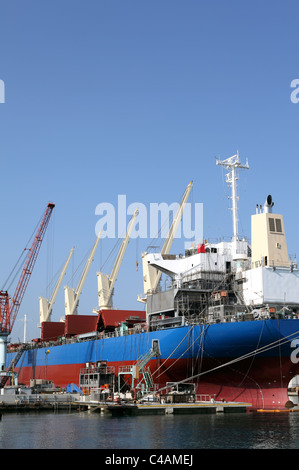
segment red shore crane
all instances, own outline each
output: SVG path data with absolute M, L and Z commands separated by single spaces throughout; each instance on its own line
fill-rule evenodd
M 23 298 L 38 255 L 41 244 L 50 219 L 51 214 L 55 206 L 53 203 L 48 203 L 46 210 L 36 233 L 30 249 L 29 249 L 20 278 L 13 296 L 10 303 L 8 291 L 2 290 L 0 292 L 0 334 L 10 334 L 12 330 L 15 321 Z

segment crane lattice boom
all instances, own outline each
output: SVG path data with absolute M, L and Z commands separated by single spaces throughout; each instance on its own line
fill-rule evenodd
M 9 302 L 9 296 L 7 291 L 0 291 L 0 333 L 9 333 L 11 332 L 16 318 L 31 275 L 36 261 L 43 238 L 49 222 L 52 211 L 55 206 L 53 203 L 48 203 L 47 207 L 34 239 L 25 261 L 23 269 L 11 302 Z

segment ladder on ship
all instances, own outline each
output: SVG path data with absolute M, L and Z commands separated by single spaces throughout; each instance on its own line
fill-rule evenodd
M 153 386 L 154 385 L 152 376 L 151 372 L 149 368 L 147 368 L 147 369 L 143 371 L 143 377 L 145 382 L 146 388 L 146 390 L 150 390 Z
M 142 357 L 138 360 L 136 364 L 139 369 L 140 373 L 143 370 L 146 365 L 152 358 L 156 356 L 160 356 L 160 352 L 158 344 L 156 341 L 153 341 L 153 347 Z
M 160 351 L 159 344 L 157 340 L 153 340 L 152 347 L 144 357 L 140 358 L 137 362 L 137 367 L 139 368 L 139 372 L 143 375 L 143 377 L 145 384 L 145 388 L 144 393 L 148 393 L 149 390 L 153 388 L 154 384 L 151 372 L 149 367 L 146 367 L 146 366 L 150 360 L 154 357 L 159 357 L 160 355 Z M 140 380 L 138 384 L 137 384 L 136 388 L 140 387 L 141 382 Z
M 23 353 L 27 348 L 27 346 L 25 344 L 24 346 L 20 348 L 15 356 L 11 361 L 10 365 L 9 366 L 6 370 L 0 381 L 0 390 L 2 387 L 3 389 L 6 384 L 9 378 L 12 377 L 14 370 L 20 359 L 23 354 Z
M 160 357 L 160 351 L 159 344 L 157 340 L 153 340 L 152 347 L 144 356 L 137 360 L 136 364 L 129 366 L 120 366 L 118 373 L 118 388 L 119 394 L 121 390 L 120 383 L 121 377 L 125 375 L 131 375 L 132 379 L 131 387 L 133 388 L 134 383 L 134 379 L 139 378 L 139 374 L 141 373 L 145 382 L 146 387 L 146 391 L 147 391 L 154 386 L 153 379 L 149 367 L 146 368 L 146 366 L 150 360 L 154 357 Z M 136 387 L 137 388 L 140 384 L 140 380 Z

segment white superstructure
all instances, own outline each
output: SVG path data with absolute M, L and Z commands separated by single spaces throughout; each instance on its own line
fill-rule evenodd
M 252 247 L 251 268 L 243 273 L 243 294 L 245 305 L 278 304 L 296 308 L 299 303 L 299 274 L 296 261 L 290 261 L 287 249 L 287 245 L 283 217 L 281 214 L 276 214 L 271 211 L 274 204 L 270 195 L 269 195 L 263 207 L 257 208 L 256 214 L 252 215 L 251 220 L 251 231 Z
M 225 274 L 234 271 L 238 271 L 248 259 L 247 253 L 248 249 L 246 240 L 235 240 L 231 242 L 209 243 L 208 242 L 200 244 L 195 248 L 188 250 L 185 256 L 179 255 L 164 255 L 161 253 L 147 253 L 145 257 L 147 263 L 172 278 L 175 282 L 177 287 L 182 287 L 183 283 L 200 278 L 201 276 L 205 276 L 207 272 L 214 274 Z
M 249 169 L 248 163 L 241 165 L 238 154 L 228 159 L 218 163 L 232 170 L 227 176 L 227 181 L 232 189 L 233 233 L 231 241 L 215 243 L 203 242 L 186 251 L 184 255 L 177 255 L 161 253 L 145 253 L 143 257 L 144 275 L 147 279 L 148 268 L 154 268 L 168 277 L 154 289 L 150 288 L 145 292 L 147 309 L 147 322 L 155 326 L 160 322 L 178 324 L 198 318 L 202 321 L 236 321 L 243 316 L 247 319 L 275 315 L 299 315 L 299 274 L 296 261 L 290 261 L 288 255 L 283 216 L 273 213 L 273 205 L 272 196 L 268 196 L 264 205 L 258 205 L 251 219 L 251 244 L 245 239 L 239 239 L 237 220 L 237 168 Z M 145 287 L 152 285 L 145 283 Z

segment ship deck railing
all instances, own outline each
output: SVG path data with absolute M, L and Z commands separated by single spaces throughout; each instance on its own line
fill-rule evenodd
M 104 375 L 105 374 L 114 374 L 115 372 L 115 367 L 111 366 L 96 366 L 92 367 L 87 367 L 80 369 L 80 374 L 94 374 L 99 373 Z
M 119 366 L 118 371 L 118 373 L 132 373 L 132 365 L 126 365 L 122 366 Z
M 215 402 L 216 396 L 216 394 L 196 394 L 196 401 L 199 402 Z
M 37 348 L 42 348 L 82 342 L 98 339 L 106 339 L 121 336 L 125 336 L 138 333 L 145 333 L 149 331 L 145 328 L 139 328 L 137 329 L 131 329 L 120 333 L 119 331 L 115 332 L 109 332 L 107 333 L 99 332 L 95 335 L 85 337 L 84 339 L 76 337 L 69 338 L 63 337 L 56 341 L 36 342 L 30 342 L 26 344 L 22 344 L 22 351 L 33 350 Z M 277 313 L 259 318 L 254 318 L 252 314 L 243 312 L 245 313 L 238 318 L 234 315 L 229 315 L 224 318 L 215 318 L 211 319 L 206 317 L 198 317 L 192 318 L 185 317 L 185 325 L 196 325 L 220 323 L 235 322 L 254 320 L 255 321 L 261 321 L 270 318 L 284 319 L 285 318 L 299 318 L 295 315 L 286 315 L 282 313 Z M 12 353 L 17 352 L 18 348 L 11 349 L 7 352 Z M 170 327 L 175 326 L 168 321 Z M 154 329 L 160 329 L 158 324 Z M 178 323 L 176 327 L 184 325 Z M 168 325 L 163 325 L 165 329 Z
M 65 403 L 72 403 L 74 400 L 74 394 L 57 393 L 47 393 L 17 394 L 19 395 L 13 394 L 5 394 L 1 397 L 0 404 L 7 403 L 18 405 L 24 405 L 46 403 L 50 402 Z

